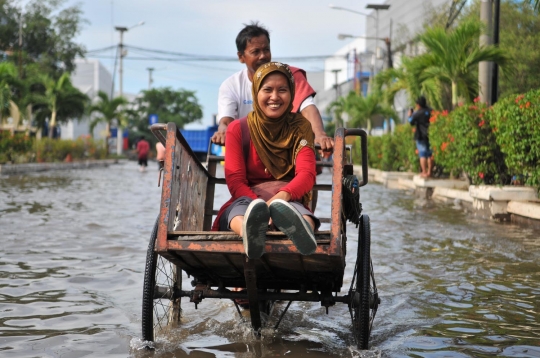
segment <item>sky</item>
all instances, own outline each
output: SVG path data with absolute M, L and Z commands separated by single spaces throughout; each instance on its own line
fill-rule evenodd
M 84 18 L 88 21 L 75 41 L 82 44 L 90 51 L 118 45 L 119 33 L 114 30 L 115 26 L 131 27 L 143 21 L 143 25 L 133 27 L 124 34 L 124 44 L 147 49 L 186 53 L 195 55 L 236 57 L 235 37 L 247 22 L 258 21 L 270 31 L 272 59 L 288 58 L 287 63 L 311 71 L 324 71 L 323 60 L 300 61 L 293 57 L 320 56 L 332 55 L 347 43 L 337 38 L 338 33 L 365 35 L 366 17 L 357 13 L 329 8 L 329 3 L 363 13 L 370 13 L 365 7 L 368 3 L 381 4 L 383 0 L 220 0 L 67 0 L 66 5 L 81 4 Z M 212 124 L 212 115 L 217 112 L 217 100 L 219 85 L 229 76 L 246 66 L 236 61 L 198 61 L 194 62 L 160 61 L 153 59 L 138 60 L 134 58 L 153 57 L 151 53 L 129 51 L 124 60 L 124 74 L 123 85 L 124 93 L 136 94 L 149 87 L 149 68 L 153 68 L 153 87 L 169 87 L 194 91 L 203 109 L 201 123 L 190 125 L 186 128 L 200 128 Z M 113 73 L 115 50 L 109 50 L 86 58 L 98 58 L 109 71 Z

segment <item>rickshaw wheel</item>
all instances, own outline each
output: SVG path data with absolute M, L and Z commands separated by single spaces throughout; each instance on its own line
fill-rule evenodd
M 358 243 L 357 259 L 349 294 L 351 298 L 349 305 L 353 327 L 353 332 L 357 340 L 358 348 L 363 349 L 368 349 L 369 338 L 373 322 L 377 309 L 379 303 L 380 303 L 375 283 L 370 255 L 370 223 L 369 216 L 364 214 L 361 219 L 359 232 Z
M 158 224 L 157 219 L 148 245 L 144 278 L 142 306 L 142 338 L 146 341 L 155 341 L 159 335 L 164 335 L 168 329 L 173 328 L 179 323 L 181 314 L 180 298 L 174 295 L 181 287 L 181 270 L 163 257 L 155 253 L 154 249 L 157 236 Z

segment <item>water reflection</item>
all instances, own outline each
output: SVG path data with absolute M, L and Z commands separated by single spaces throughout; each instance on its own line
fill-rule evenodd
M 253 336 L 247 319 L 241 320 L 230 300 L 204 300 L 197 311 L 190 303 L 183 303 L 184 316 L 181 329 L 176 330 L 165 340 L 156 342 L 156 351 L 141 350 L 140 328 L 142 281 L 147 243 L 159 206 L 160 190 L 157 186 L 157 170 L 139 174 L 136 163 L 130 162 L 103 168 L 7 177 L 0 178 L 0 230 L 2 241 L 0 268 L 0 349 L 3 357 L 42 356 L 201 357 L 339 356 L 350 357 L 477 357 L 488 356 L 539 357 L 540 319 L 538 297 L 540 293 L 540 232 L 529 228 L 480 220 L 451 204 L 446 205 L 418 199 L 404 192 L 387 190 L 377 185 L 368 185 L 362 193 L 363 208 L 372 220 L 372 255 L 382 301 L 375 323 L 370 351 L 358 351 L 352 338 L 349 312 L 345 305 L 332 306 L 328 316 L 319 304 L 301 303 L 293 304 L 278 330 L 264 328 L 261 340 Z M 349 287 L 356 255 L 356 228 L 352 225 L 347 228 L 349 234 L 346 273 L 343 292 Z M 224 186 L 217 191 L 216 207 L 228 199 L 228 190 Z M 329 210 L 330 198 L 322 193 L 317 210 Z M 191 288 L 187 276 L 183 282 L 185 290 Z M 319 181 L 330 181 L 330 175 L 324 174 Z M 279 303 L 276 308 L 278 315 L 285 307 Z

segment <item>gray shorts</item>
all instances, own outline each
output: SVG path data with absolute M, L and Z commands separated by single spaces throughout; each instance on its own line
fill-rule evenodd
M 219 225 L 219 231 L 231 231 L 230 227 L 230 223 L 233 218 L 237 216 L 244 216 L 247 209 L 250 204 L 254 199 L 250 198 L 246 196 L 244 196 L 235 200 L 223 213 L 220 218 Z M 314 220 L 315 226 L 316 231 L 320 225 L 320 220 L 316 217 L 306 208 L 299 202 L 293 201 L 289 202 L 294 208 L 298 210 L 301 215 L 308 215 Z

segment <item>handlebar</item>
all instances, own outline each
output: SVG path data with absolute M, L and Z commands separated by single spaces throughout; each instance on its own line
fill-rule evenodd
M 361 146 L 362 176 L 362 180 L 359 184 L 360 187 L 365 186 L 368 182 L 368 164 L 367 141 L 367 133 L 365 130 L 357 128 L 352 128 L 350 129 L 345 129 L 345 137 L 353 135 L 361 137 Z

